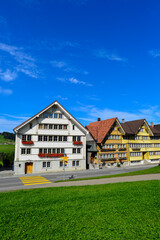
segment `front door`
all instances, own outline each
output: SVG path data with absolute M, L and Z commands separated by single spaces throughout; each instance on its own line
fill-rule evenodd
M 25 163 L 25 174 L 27 174 L 32 173 L 33 167 L 33 163 Z

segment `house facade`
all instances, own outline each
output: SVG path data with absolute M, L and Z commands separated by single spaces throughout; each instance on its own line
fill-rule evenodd
M 159 163 L 160 159 L 160 125 L 155 125 L 149 126 L 146 120 L 144 119 L 120 123 L 118 118 L 106 119 L 108 120 L 99 121 L 91 123 L 86 127 L 89 131 L 95 144 L 96 144 L 97 152 L 90 152 L 90 154 L 87 154 L 88 161 L 91 167 L 97 168 L 105 166 L 117 166 L 117 163 L 125 165 L 143 164 L 152 163 Z M 88 139 L 87 142 L 88 145 Z
M 68 162 L 65 168 L 69 171 L 78 169 L 79 170 L 86 169 L 86 135 L 88 131 L 59 103 L 60 102 L 56 101 L 14 129 L 16 137 L 15 144 L 15 151 L 14 168 L 15 174 L 34 173 L 55 172 L 63 170 L 64 163 L 62 158 L 67 155 L 68 159 Z

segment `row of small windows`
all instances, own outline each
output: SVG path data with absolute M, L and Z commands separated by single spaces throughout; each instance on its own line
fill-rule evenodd
M 32 136 L 30 135 L 22 135 L 22 141 L 31 141 Z
M 130 154 L 131 158 L 133 156 L 141 156 L 142 153 L 140 152 L 131 152 Z
M 101 154 L 101 159 L 114 158 L 115 158 L 115 154 Z
M 130 147 L 133 148 L 152 148 L 152 144 L 130 144 Z
M 105 149 L 106 148 L 114 149 L 116 145 L 114 144 L 106 144 L 102 147 Z M 124 144 L 118 144 L 118 148 L 125 148 L 127 146 Z
M 39 135 L 38 137 L 38 141 L 48 141 L 53 142 L 51 141 L 58 142 L 63 142 L 61 141 L 67 142 L 67 136 L 49 136 L 43 135 L 45 136 Z
M 54 113 L 55 114 L 49 113 L 44 113 L 44 118 L 58 118 L 62 119 L 62 114 Z
M 48 153 L 49 154 L 56 153 L 60 154 L 58 153 L 65 153 L 65 149 L 63 148 L 40 148 L 39 151 L 39 153 L 43 153 L 47 154 Z M 81 148 L 73 148 L 72 151 L 73 154 L 80 154 L 81 152 Z
M 120 153 L 119 152 L 118 157 L 126 157 L 126 153 Z
M 121 136 L 119 135 L 112 135 L 108 136 L 108 139 L 121 139 Z
M 43 162 L 42 163 L 42 167 L 45 168 L 50 168 L 51 166 L 51 162 L 47 161 L 48 162 L 45 161 Z M 79 166 L 79 161 L 72 161 L 72 166 Z M 64 163 L 61 161 L 60 160 L 59 166 L 62 167 L 64 166 Z
M 149 155 L 160 155 L 160 151 L 155 151 L 157 152 L 149 152 Z
M 50 129 L 59 130 L 67 130 L 67 125 L 65 125 L 59 124 L 61 125 L 55 124 L 39 124 L 39 129 L 48 129 L 52 130 Z
M 48 153 L 49 154 L 56 153 L 60 154 L 58 153 L 64 153 L 65 152 L 64 148 L 40 148 L 39 151 L 39 153 L 43 153 L 47 154 Z

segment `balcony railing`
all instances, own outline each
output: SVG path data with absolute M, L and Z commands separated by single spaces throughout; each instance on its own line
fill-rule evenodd
M 76 145 L 82 145 L 82 141 L 74 141 L 73 144 Z
M 120 162 L 122 160 L 127 160 L 127 157 L 119 157 Z
M 46 158 L 44 157 L 51 158 L 58 157 L 62 157 L 65 155 L 63 153 L 55 154 L 57 153 L 52 154 L 46 153 L 48 154 L 44 153 L 40 153 L 37 155 L 41 158 Z
M 116 161 L 116 158 L 102 158 L 101 161 Z
M 112 151 L 116 151 L 116 149 L 114 148 L 102 148 L 102 151 L 105 152 Z
M 126 148 L 120 148 L 117 150 L 122 151 L 126 151 Z
M 22 144 L 27 145 L 31 145 L 35 142 L 31 141 L 22 141 Z

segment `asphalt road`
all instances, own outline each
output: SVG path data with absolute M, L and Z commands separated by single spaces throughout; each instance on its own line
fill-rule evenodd
M 25 186 L 19 178 L 19 177 L 40 176 L 41 176 L 47 179 L 51 182 L 53 183 L 55 181 L 64 179 L 64 174 L 63 172 L 55 173 L 35 174 L 30 174 L 18 176 L 10 175 L 8 175 L 12 173 L 10 172 L 5 172 L 4 174 L 0 173 L 0 191 L 7 191 L 21 189 L 26 189 L 37 188 L 42 187 L 42 184 Z M 74 175 L 74 178 L 94 177 L 97 176 L 110 175 L 115 174 L 124 173 L 141 170 L 145 169 L 150 168 L 157 165 L 158 164 L 154 165 L 153 164 L 151 165 L 131 166 L 117 168 L 117 167 L 112 168 L 100 169 L 88 170 L 78 171 L 66 172 L 66 179 L 70 179 L 68 178 L 72 175 Z M 43 184 L 44 188 L 45 187 L 49 186 L 49 184 Z

